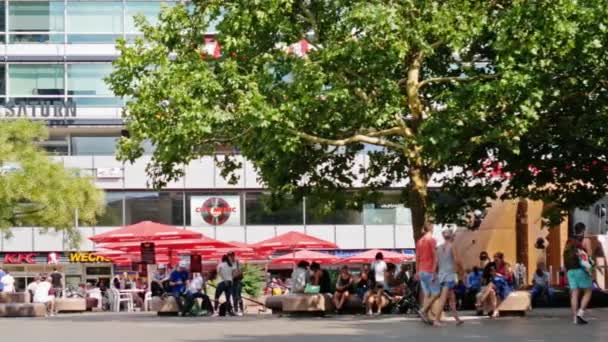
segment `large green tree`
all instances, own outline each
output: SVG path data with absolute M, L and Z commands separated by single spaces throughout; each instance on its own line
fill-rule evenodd
M 569 208 L 589 204 L 607 192 L 606 162 L 607 82 L 608 7 L 603 0 L 493 0 L 398 0 L 248 0 L 196 1 L 164 10 L 156 27 L 138 19 L 145 36 L 132 44 L 118 43 L 121 53 L 108 80 L 116 94 L 130 98 L 125 112 L 130 136 L 122 141 L 120 157 L 131 161 L 142 155 L 141 141 L 148 138 L 157 146 L 148 170 L 158 187 L 182 174 L 184 164 L 226 145 L 234 146 L 254 164 L 266 185 L 276 194 L 316 195 L 338 199 L 358 176 L 353 167 L 356 154 L 371 149 L 360 193 L 366 195 L 397 181 L 407 180 L 403 198 L 411 210 L 416 238 L 431 215 L 441 222 L 460 222 L 475 208 L 483 208 L 499 190 L 503 198 L 526 197 L 554 202 L 558 215 Z M 204 52 L 205 31 L 211 23 L 217 23 L 221 57 L 217 58 Z M 304 54 L 288 47 L 304 38 L 311 48 Z M 439 192 L 428 189 L 434 175 L 443 175 Z M 227 173 L 240 165 L 223 160 Z
M 81 177 L 74 171 L 65 169 L 64 166 L 51 160 L 48 155 L 41 150 L 38 143 L 48 137 L 47 128 L 41 124 L 24 119 L 20 120 L 0 120 L 0 229 L 10 236 L 9 228 L 19 226 L 30 226 L 48 228 L 66 232 L 72 243 L 78 241 L 78 233 L 74 228 L 76 216 L 81 225 L 93 225 L 97 216 L 103 212 L 104 204 L 103 191 L 97 189 L 90 177 Z

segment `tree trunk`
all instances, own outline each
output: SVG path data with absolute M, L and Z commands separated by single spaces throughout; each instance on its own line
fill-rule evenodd
M 422 237 L 424 226 L 428 221 L 428 179 L 419 168 L 410 168 L 410 180 L 408 194 L 408 203 L 411 213 L 414 237 L 415 241 L 417 241 Z

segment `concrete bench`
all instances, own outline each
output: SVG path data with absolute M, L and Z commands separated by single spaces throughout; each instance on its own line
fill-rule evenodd
M 331 296 L 327 294 L 293 294 L 285 296 L 282 300 L 282 312 L 319 312 L 321 313 L 334 311 L 335 309 Z
M 151 304 L 151 308 L 155 305 L 157 310 L 151 310 L 156 311 L 159 316 L 166 315 L 178 315 L 179 309 L 175 297 L 171 296 L 161 298 L 155 297 L 153 298 L 158 298 L 156 301 L 157 304 Z
M 269 296 L 265 298 L 265 302 L 264 303 L 267 308 L 271 310 L 272 310 L 273 315 L 275 313 L 279 313 L 283 311 L 283 298 L 287 297 L 285 295 L 281 295 L 277 296 Z
M 10 293 L 4 292 L 0 292 L 0 303 L 6 303 L 4 304 L 13 303 L 28 303 L 31 301 L 29 292 L 25 291 L 27 292 L 14 292 Z
M 87 303 L 85 298 L 55 298 L 55 307 L 57 312 L 83 312 L 87 310 Z
M 527 291 L 514 291 L 509 294 L 505 300 L 501 302 L 497 309 L 501 315 L 505 313 L 508 314 L 515 314 L 524 315 L 531 310 L 531 294 Z
M 44 304 L 36 303 L 0 303 L 0 317 L 45 317 L 46 313 L 46 307 Z

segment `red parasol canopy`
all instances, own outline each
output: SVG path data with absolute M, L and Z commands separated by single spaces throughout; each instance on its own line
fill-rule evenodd
M 183 229 L 176 228 L 171 226 L 149 221 L 143 221 L 138 223 L 120 228 L 104 233 L 93 236 L 88 238 L 96 243 L 139 242 L 148 242 L 164 240 L 189 239 L 194 239 L 201 238 L 202 234 Z
M 204 236 L 200 233 L 201 237 L 196 239 L 185 239 L 165 240 L 155 241 L 155 249 L 179 250 L 201 248 L 232 248 L 230 244 Z M 100 248 L 115 250 L 119 250 L 127 252 L 136 251 L 140 251 L 140 242 L 121 242 L 117 243 L 109 243 L 97 245 Z
M 339 258 L 333 255 L 312 251 L 306 250 L 302 250 L 294 253 L 290 253 L 273 259 L 270 263 L 273 264 L 293 264 L 299 261 L 303 260 L 311 262 L 317 262 L 321 264 L 328 264 L 336 262 Z
M 333 243 L 295 231 L 292 231 L 273 238 L 261 241 L 250 246 L 255 249 L 262 250 L 284 250 L 307 249 L 338 249 L 337 245 Z
M 349 264 L 353 264 L 370 263 L 374 261 L 377 253 L 383 253 L 383 259 L 385 262 L 400 263 L 398 262 L 412 261 L 414 257 L 411 255 L 406 255 L 404 254 L 376 249 L 373 249 L 339 260 L 339 263 Z

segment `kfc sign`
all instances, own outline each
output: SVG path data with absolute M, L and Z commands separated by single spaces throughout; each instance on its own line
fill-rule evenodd
M 36 262 L 34 258 L 37 256 L 37 253 L 8 253 L 4 255 L 3 263 L 6 264 L 35 264 Z

